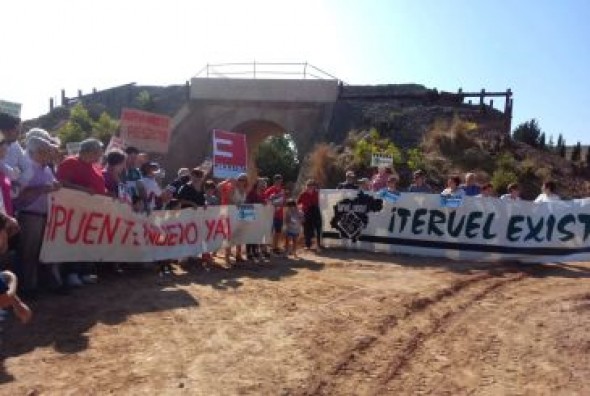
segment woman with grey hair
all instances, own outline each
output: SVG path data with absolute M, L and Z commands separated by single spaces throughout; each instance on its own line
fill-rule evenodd
M 38 275 L 40 270 L 47 270 L 48 286 L 54 290 L 62 286 L 57 265 L 45 266 L 41 265 L 39 258 L 48 212 L 48 194 L 61 188 L 49 166 L 53 151 L 57 148 L 55 144 L 38 136 L 30 136 L 27 140 L 26 149 L 32 171 L 30 179 L 23 185 L 19 196 L 15 199 L 14 203 L 18 213 L 18 222 L 21 228 L 19 251 L 22 275 L 21 284 L 24 292 L 35 293 L 38 285 Z

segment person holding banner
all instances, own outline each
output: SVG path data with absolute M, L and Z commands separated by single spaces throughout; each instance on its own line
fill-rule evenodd
M 67 157 L 58 167 L 56 177 L 61 183 L 63 187 L 78 190 L 91 194 L 106 195 L 107 191 L 103 174 L 98 164 L 103 155 L 103 144 L 97 139 L 92 138 L 84 140 L 80 144 L 80 149 L 78 155 Z M 81 286 L 85 283 L 90 284 L 96 283 L 98 279 L 95 270 L 94 265 L 90 263 L 82 263 L 78 264 L 69 264 L 63 268 L 69 285 L 75 287 Z
M 464 184 L 460 186 L 464 192 L 466 196 L 476 196 L 480 194 L 481 194 L 481 188 L 476 182 L 476 175 L 473 173 L 467 173 L 465 176 L 465 182 Z
M 317 182 L 315 180 L 311 179 L 306 182 L 306 190 L 301 193 L 297 199 L 297 203 L 300 207 L 304 215 L 303 226 L 305 245 L 306 249 L 311 249 L 312 241 L 315 235 L 316 241 L 316 247 L 318 252 L 322 247 L 321 241 L 322 227 L 322 222 L 321 213 L 319 205 L 319 194 Z
M 346 180 L 343 182 L 338 184 L 338 189 L 353 190 L 358 190 L 359 188 L 357 184 L 355 182 L 355 175 L 354 171 L 350 170 L 348 170 L 345 175 Z
M 286 195 L 283 186 L 283 176 L 277 173 L 273 178 L 273 185 L 265 191 L 265 197 L 275 208 L 272 227 L 273 233 L 272 249 L 274 254 L 280 254 L 279 243 L 283 228 L 284 216 L 283 210 L 286 200 Z
M 205 206 L 205 195 L 203 190 L 204 180 L 204 172 L 199 168 L 194 168 L 190 173 L 190 178 L 188 182 L 180 187 L 178 191 L 177 198 L 180 202 L 181 208 L 190 208 L 188 207 L 196 208 Z
M 242 173 L 235 179 L 227 179 L 219 184 L 218 188 L 221 196 L 221 205 L 244 205 L 247 196 L 248 178 L 246 174 Z M 242 246 L 237 244 L 235 259 L 236 263 L 246 262 L 242 256 Z M 226 264 L 230 265 L 231 253 L 231 247 L 227 247 L 225 251 L 225 258 Z
M 461 198 L 466 195 L 464 190 L 460 187 L 461 179 L 460 177 L 455 175 L 448 178 L 447 183 L 447 187 L 440 194 L 446 196 L 461 197 Z
M 534 200 L 535 203 L 539 203 L 550 202 L 560 201 L 562 199 L 555 193 L 556 189 L 556 183 L 552 181 L 545 181 L 542 186 L 542 191 L 540 195 Z
M 432 189 L 426 182 L 426 173 L 422 170 L 416 170 L 413 174 L 413 182 L 408 189 L 408 192 L 415 193 L 433 193 Z
M 171 196 L 170 192 L 162 189 L 156 179 L 156 177 L 160 169 L 159 165 L 154 162 L 147 162 L 142 164 L 140 169 L 143 176 L 137 183 L 138 193 L 140 197 L 143 201 L 145 206 L 145 210 L 150 213 L 154 210 L 159 209 L 168 202 Z
M 487 182 L 481 186 L 481 193 L 476 197 L 481 198 L 491 198 L 495 197 L 493 186 L 491 183 Z
M 516 183 L 512 183 L 508 185 L 507 189 L 507 193 L 502 195 L 500 198 L 502 200 L 520 200 L 520 192 L 519 185 Z
M 113 149 L 106 155 L 106 166 L 103 170 L 103 175 L 108 195 L 114 198 L 118 198 L 130 202 L 132 201 L 128 196 L 126 189 L 121 177 L 126 165 L 126 154 L 122 151 L 118 149 Z
M 371 182 L 371 189 L 373 192 L 377 192 L 387 187 L 387 181 L 389 177 L 393 172 L 391 168 L 379 167 L 377 173 L 372 177 Z
M 397 202 L 400 196 L 400 194 L 397 188 L 398 178 L 392 175 L 388 178 L 386 187 L 378 192 L 377 196 L 386 201 L 393 203 Z
M 254 185 L 248 194 L 246 200 L 246 204 L 266 204 L 266 199 L 264 193 L 267 187 L 266 181 L 262 178 L 258 178 Z M 252 260 L 261 259 L 264 255 L 265 257 L 269 254 L 263 250 L 263 246 L 254 244 L 247 244 L 246 247 L 246 255 L 248 260 Z
M 54 290 L 59 290 L 62 285 L 58 264 L 42 264 L 39 259 L 47 219 L 48 207 L 48 194 L 61 188 L 49 166 L 52 156 L 52 152 L 57 147 L 52 143 L 35 135 L 27 140 L 27 153 L 31 162 L 33 173 L 31 178 L 24 186 L 19 196 L 15 201 L 15 205 L 18 211 L 18 221 L 21 228 L 19 248 L 19 255 L 21 264 L 22 290 L 31 293 L 35 293 L 38 285 L 38 275 L 42 270 L 46 273 L 49 287 Z
M 98 164 L 103 155 L 103 144 L 97 139 L 92 138 L 84 140 L 80 144 L 80 150 L 78 155 L 68 157 L 58 166 L 56 178 L 66 187 L 92 194 L 106 195 L 107 191 L 103 174 Z

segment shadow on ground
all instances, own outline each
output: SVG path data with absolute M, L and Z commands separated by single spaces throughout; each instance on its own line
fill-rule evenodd
M 213 266 L 209 271 L 194 265 L 186 265 L 187 271 L 164 278 L 158 276 L 154 268 L 146 268 L 141 264 L 129 269 L 122 274 L 104 271 L 100 275 L 101 282 L 96 285 L 88 285 L 72 291 L 69 295 L 61 296 L 49 294 L 40 295 L 35 301 L 28 302 L 35 314 L 34 319 L 28 326 L 22 326 L 11 316 L 3 322 L 3 328 L 0 360 L 0 384 L 16 380 L 13 376 L 6 371 L 4 362 L 7 358 L 22 355 L 40 347 L 52 347 L 57 351 L 64 354 L 73 354 L 87 349 L 89 345 L 88 331 L 98 323 L 114 326 L 123 323 L 132 315 L 154 312 L 160 312 L 182 308 L 194 308 L 199 306 L 199 301 L 185 290 L 177 289 L 173 286 L 193 284 L 208 285 L 216 289 L 223 290 L 235 289 L 241 286 L 244 278 L 276 280 L 295 275 L 301 269 L 319 271 L 325 266 L 314 261 L 302 260 L 275 260 L 271 262 L 256 264 L 245 264 L 232 268 Z

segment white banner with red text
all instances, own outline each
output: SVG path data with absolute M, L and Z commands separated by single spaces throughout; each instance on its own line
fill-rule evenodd
M 50 263 L 63 262 L 143 262 L 190 257 L 206 252 L 213 252 L 227 246 L 246 244 L 263 244 L 270 243 L 273 212 L 272 206 L 255 205 L 233 206 L 214 206 L 208 208 L 156 211 L 149 215 L 134 213 L 129 205 L 105 196 L 92 195 L 72 190 L 62 189 L 49 195 L 49 211 L 40 258 L 42 262 Z
M 490 261 L 511 260 L 527 262 L 590 261 L 590 199 L 537 203 L 526 201 L 506 201 L 495 198 L 463 197 L 445 197 L 435 194 L 381 192 L 368 194 L 363 192 L 350 190 L 321 190 L 320 197 L 323 225 L 323 241 L 326 246 L 392 253 Z

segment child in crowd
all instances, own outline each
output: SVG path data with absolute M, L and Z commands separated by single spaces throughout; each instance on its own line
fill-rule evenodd
M 297 258 L 297 243 L 302 227 L 302 215 L 297 207 L 297 203 L 292 198 L 286 201 L 285 217 L 284 221 L 286 230 L 285 249 L 285 255 L 293 254 L 293 257 Z

